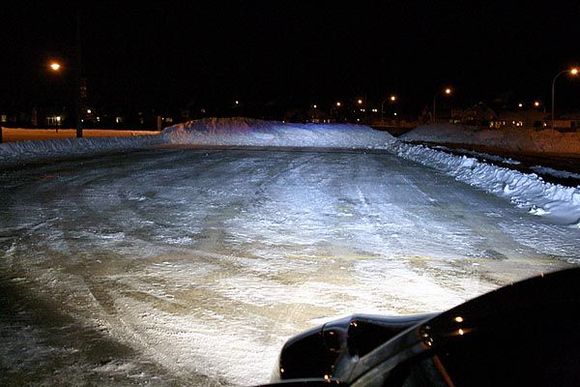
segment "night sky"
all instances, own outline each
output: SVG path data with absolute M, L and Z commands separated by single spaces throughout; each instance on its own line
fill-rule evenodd
M 291 101 L 305 104 L 360 97 L 371 99 L 393 92 L 399 94 L 404 109 L 415 112 L 431 102 L 435 90 L 449 83 L 457 88 L 456 103 L 464 105 L 508 95 L 527 101 L 537 98 L 549 102 L 551 78 L 560 70 L 580 61 L 580 1 L 519 2 L 513 1 L 355 1 L 348 3 L 334 1 L 237 1 L 154 2 L 103 2 L 81 6 L 83 61 L 83 72 L 88 81 L 91 99 L 104 106 L 146 106 L 173 110 L 190 104 L 222 103 L 236 99 L 266 104 L 275 101 Z M 45 61 L 54 56 L 73 66 L 74 56 L 77 3 L 42 2 L 4 6 L 0 23 L 0 49 L 2 53 L 0 84 L 0 105 L 25 106 L 47 100 L 57 87 L 66 88 L 66 73 L 59 80 L 46 72 Z M 562 105 L 580 106 L 580 81 L 559 79 L 558 93 Z

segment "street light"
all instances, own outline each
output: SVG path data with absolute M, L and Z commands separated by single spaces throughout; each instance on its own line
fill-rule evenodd
M 439 94 L 443 94 L 448 96 L 452 94 L 453 90 L 450 88 L 448 87 L 436 93 L 435 94 L 433 98 L 433 110 L 432 119 L 433 123 L 436 123 L 436 98 Z
M 384 99 L 381 104 L 381 121 L 383 121 L 384 113 L 384 105 L 387 100 L 391 103 L 395 103 L 397 101 L 398 97 L 395 95 L 390 95 L 389 97 Z
M 552 82 L 551 96 L 552 100 L 551 109 L 551 125 L 553 129 L 554 127 L 555 113 L 555 83 L 558 77 L 564 73 L 568 73 L 572 76 L 577 76 L 580 70 L 576 67 L 574 67 L 569 69 L 563 70 L 556 74 L 553 79 Z
M 539 100 L 535 100 L 533 103 L 533 105 L 534 107 L 539 109 L 540 108 L 542 109 L 545 114 L 546 112 L 546 107 L 544 103 L 543 105 L 543 102 Z
M 57 72 L 59 72 L 61 68 L 62 67 L 60 63 L 55 61 L 53 61 L 49 63 L 49 67 L 52 71 Z

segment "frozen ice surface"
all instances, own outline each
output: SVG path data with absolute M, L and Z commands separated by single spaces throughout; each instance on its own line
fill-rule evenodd
M 0 313 L 0 385 L 22 381 L 34 384 L 138 384 L 247 385 L 267 381 L 284 340 L 320 322 L 353 313 L 399 314 L 443 310 L 499 286 L 531 275 L 578 264 L 580 245 L 580 230 L 529 214 L 527 210 L 448 176 L 449 170 L 428 168 L 384 151 L 322 151 L 159 149 L 124 155 L 113 155 L 0 171 L 0 307 L 10 313 Z
M 541 165 L 538 165 L 531 167 L 531 169 L 540 174 L 550 175 L 561 178 L 575 179 L 580 180 L 580 174 L 567 171 L 560 170 L 548 167 L 540 166 Z

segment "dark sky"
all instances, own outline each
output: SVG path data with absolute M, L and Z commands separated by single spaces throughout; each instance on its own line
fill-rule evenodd
M 580 60 L 580 1 L 521 2 L 515 1 L 351 1 L 215 1 L 176 2 L 100 2 L 81 6 L 82 18 L 83 71 L 88 80 L 92 98 L 105 105 L 154 106 L 160 108 L 173 108 L 192 103 L 211 103 L 236 99 L 261 102 L 290 99 L 306 103 L 361 96 L 372 98 L 395 91 L 408 109 L 417 109 L 430 102 L 436 89 L 449 83 L 457 87 L 457 100 L 464 104 L 492 99 L 507 92 L 525 100 L 540 98 L 549 100 L 550 82 L 557 71 Z M 66 81 L 47 74 L 44 64 L 49 57 L 60 57 L 69 65 L 74 65 L 76 3 L 30 2 L 2 7 L 0 21 L 0 45 L 1 59 L 0 104 L 26 104 L 45 99 Z M 558 83 L 558 93 L 566 104 L 580 104 L 580 82 L 561 79 Z

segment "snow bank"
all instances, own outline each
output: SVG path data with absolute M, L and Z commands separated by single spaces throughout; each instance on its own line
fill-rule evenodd
M 240 146 L 289 147 L 315 147 L 369 149 L 376 148 L 384 148 L 389 144 L 394 142 L 395 138 L 388 133 L 376 131 L 367 126 L 347 124 L 302 124 L 265 121 L 243 118 L 227 118 L 217 119 L 213 118 L 187 122 L 164 129 L 163 135 L 168 143 L 184 145 Z
M 485 129 L 469 126 L 442 124 L 421 126 L 400 136 L 401 141 L 420 141 L 440 143 L 481 145 L 509 151 L 539 153 L 580 154 L 580 132 L 561 132 L 550 129 L 537 130 L 522 128 L 496 129 Z
M 101 153 L 116 152 L 131 150 L 145 149 L 162 143 L 163 139 L 158 135 L 152 136 L 122 137 L 66 139 L 37 141 L 26 141 L 0 144 L 0 165 L 5 165 L 38 160 L 42 160 L 93 155 Z
M 555 223 L 580 227 L 580 187 L 573 188 L 545 182 L 537 174 L 527 174 L 507 168 L 491 165 L 466 156 L 456 156 L 421 145 L 412 145 L 400 142 L 393 146 L 392 150 L 400 156 L 443 171 L 461 181 L 501 197 L 506 198 L 519 207 L 527 209 L 532 214 L 544 216 Z

